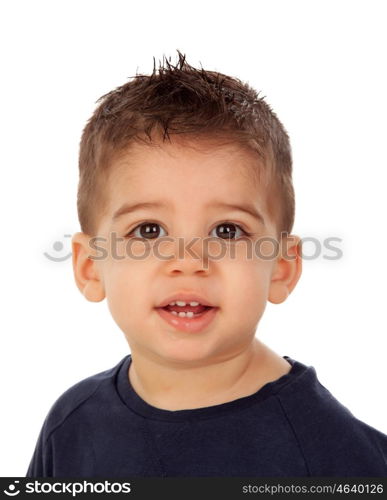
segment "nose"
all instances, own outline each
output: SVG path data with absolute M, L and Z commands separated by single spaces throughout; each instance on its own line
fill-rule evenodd
M 183 238 L 177 238 L 170 253 L 171 258 L 165 261 L 165 269 L 170 274 L 182 273 L 189 274 L 197 273 L 205 275 L 209 273 L 209 262 L 208 253 L 203 243 L 203 239 L 198 237 L 189 239 Z

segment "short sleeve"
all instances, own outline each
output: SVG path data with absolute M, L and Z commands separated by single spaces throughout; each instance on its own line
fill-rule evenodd
M 53 458 L 51 438 L 47 438 L 46 426 L 47 424 L 47 418 L 44 423 L 40 432 L 34 452 L 25 477 L 53 477 Z
M 387 476 L 387 435 L 371 426 L 361 421 L 360 420 L 360 424 L 365 431 L 368 436 L 370 441 L 373 443 L 380 454 L 382 462 L 385 468 L 386 478 Z

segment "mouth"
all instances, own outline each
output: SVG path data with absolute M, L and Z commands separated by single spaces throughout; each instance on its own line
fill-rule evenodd
M 200 304 L 196 302 L 190 303 L 185 303 L 185 305 L 178 305 L 179 301 L 176 303 L 171 303 L 163 307 L 156 307 L 156 310 L 163 319 L 170 325 L 181 331 L 192 332 L 190 333 L 203 331 L 213 320 L 219 308 Z
M 208 310 L 213 308 L 212 306 L 208 306 L 192 301 L 190 304 L 189 302 L 185 303 L 177 301 L 178 302 L 172 302 L 161 308 L 175 316 L 186 318 L 195 318 L 200 316 L 204 314 Z

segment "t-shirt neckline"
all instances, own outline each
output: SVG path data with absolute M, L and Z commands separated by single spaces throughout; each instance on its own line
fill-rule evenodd
M 141 398 L 135 391 L 130 381 L 128 374 L 129 367 L 132 359 L 130 354 L 124 358 L 117 374 L 116 385 L 117 390 L 121 398 L 127 407 L 134 412 L 144 417 L 156 420 L 173 421 L 185 421 L 209 418 L 222 415 L 231 411 L 245 408 L 263 400 L 275 394 L 285 386 L 294 380 L 308 369 L 306 365 L 288 356 L 283 356 L 291 365 L 290 371 L 272 382 L 268 382 L 255 393 L 235 400 L 211 406 L 192 409 L 176 410 L 168 410 L 155 407 L 151 405 Z

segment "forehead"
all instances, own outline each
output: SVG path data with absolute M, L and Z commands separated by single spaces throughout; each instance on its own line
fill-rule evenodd
M 203 206 L 215 199 L 231 202 L 253 201 L 262 210 L 265 204 L 265 183 L 260 181 L 266 177 L 262 175 L 263 167 L 258 154 L 234 143 L 224 144 L 217 144 L 201 141 L 191 142 L 176 140 L 169 143 L 155 143 L 150 146 L 134 143 L 111 165 L 106 187 L 108 193 L 109 205 L 108 213 L 112 214 L 121 203 L 128 201 L 151 201 L 162 198 L 166 202 L 181 209 Z

